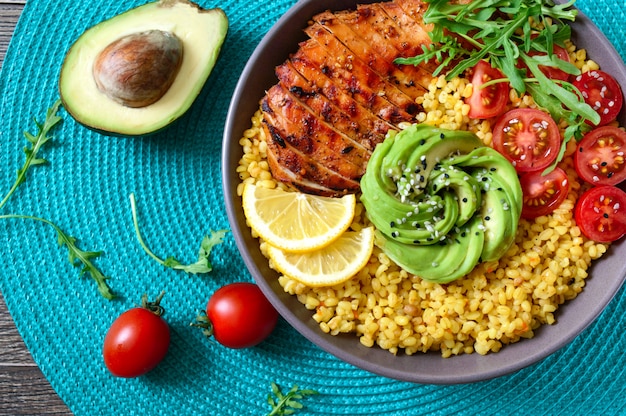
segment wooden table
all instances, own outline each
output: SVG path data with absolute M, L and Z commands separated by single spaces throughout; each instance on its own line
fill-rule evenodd
M 70 411 L 53 389 L 33 360 L 15 326 L 14 322 L 7 309 L 6 304 L 0 293 L 0 415 L 71 415 Z M 12 34 L 20 14 L 27 0 L 0 0 L 0 68 L 3 61 Z

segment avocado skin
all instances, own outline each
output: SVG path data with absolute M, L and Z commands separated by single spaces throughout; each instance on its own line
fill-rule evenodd
M 160 0 L 141 5 L 97 24 L 86 30 L 72 45 L 64 60 L 59 77 L 59 92 L 64 108 L 78 124 L 104 135 L 118 137 L 140 137 L 153 135 L 168 127 L 186 113 L 198 96 L 216 63 L 228 32 L 228 17 L 220 8 L 204 9 L 188 0 Z M 93 78 L 91 64 L 100 51 L 110 43 L 125 35 L 152 29 L 170 30 L 185 42 L 184 49 L 195 53 L 184 53 L 183 62 L 174 83 L 162 98 L 155 103 L 141 108 L 127 107 L 115 102 L 99 91 Z M 92 44 L 100 47 L 95 49 Z
M 521 212 L 522 192 L 515 169 L 505 158 L 492 148 L 484 146 L 476 136 L 466 131 L 451 131 L 424 125 L 413 125 L 405 130 L 390 136 L 375 149 L 361 182 L 362 200 L 368 217 L 377 228 L 377 245 L 395 262 L 404 269 L 426 280 L 439 283 L 447 283 L 467 275 L 479 262 L 498 260 L 514 241 Z

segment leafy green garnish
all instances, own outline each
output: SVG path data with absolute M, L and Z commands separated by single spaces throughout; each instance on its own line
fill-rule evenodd
M 88 273 L 96 282 L 100 294 L 107 299 L 113 299 L 115 295 L 107 284 L 108 277 L 104 276 L 97 267 L 93 264 L 92 259 L 99 257 L 102 252 L 84 251 L 76 246 L 77 239 L 67 234 L 57 225 L 49 220 L 35 216 L 15 214 L 0 215 L 0 219 L 27 219 L 42 222 L 51 226 L 56 232 L 59 245 L 67 247 L 69 252 L 69 262 L 75 267 L 81 267 L 80 276 Z M 51 140 L 50 132 L 63 119 L 57 114 L 62 102 L 58 98 L 53 105 L 47 111 L 45 121 L 41 123 L 34 119 L 38 132 L 34 135 L 28 132 L 24 132 L 25 137 L 32 147 L 24 147 L 26 159 L 22 167 L 17 170 L 17 178 L 7 194 L 0 202 L 0 209 L 4 206 L 19 186 L 25 181 L 27 172 L 31 167 L 47 163 L 46 159 L 38 155 L 43 145 Z
M 103 252 L 85 251 L 77 247 L 76 243 L 77 239 L 65 233 L 61 228 L 51 221 L 43 218 L 28 215 L 10 214 L 5 215 L 0 215 L 0 219 L 27 219 L 42 222 L 51 226 L 57 232 L 57 239 L 60 246 L 65 245 L 68 249 L 69 253 L 68 260 L 75 267 L 81 267 L 80 276 L 88 273 L 96 282 L 99 293 L 105 298 L 110 300 L 116 297 L 106 282 L 109 278 L 103 275 L 97 267 L 93 264 L 92 260 L 100 256 Z
M 26 155 L 26 159 L 22 167 L 17 170 L 17 178 L 7 194 L 0 202 L 0 209 L 5 205 L 18 187 L 21 184 L 25 181 L 27 172 L 30 167 L 47 163 L 47 160 L 37 155 L 42 146 L 52 138 L 49 135 L 51 131 L 62 119 L 57 113 L 61 105 L 61 100 L 57 99 L 51 108 L 47 110 L 45 121 L 41 124 L 35 119 L 33 119 L 38 129 L 36 136 L 26 131 L 23 134 L 32 147 L 24 147 L 24 152 Z
M 436 59 L 439 64 L 433 75 L 438 75 L 447 69 L 446 77 L 450 79 L 460 75 L 477 64 L 481 59 L 489 60 L 492 66 L 500 70 L 519 94 L 528 92 L 539 106 L 548 111 L 557 122 L 565 120 L 568 125 L 562 145 L 560 160 L 568 142 L 573 139 L 579 140 L 590 127 L 587 121 L 596 126 L 601 118 L 584 100 L 579 91 L 570 83 L 548 79 L 538 66 L 549 66 L 558 68 L 569 74 L 576 75 L 581 72 L 575 66 L 560 59 L 552 52 L 554 43 L 563 46 L 563 42 L 571 37 L 571 28 L 567 21 L 575 21 L 578 11 L 571 8 L 576 0 L 557 5 L 551 0 L 474 0 L 466 4 L 452 4 L 447 0 L 424 0 L 430 5 L 424 15 L 424 23 L 433 24 L 433 30 L 429 33 L 432 43 L 429 47 L 424 45 L 422 54 L 414 57 L 397 59 L 396 63 L 417 65 Z M 525 69 L 517 66 L 517 62 L 523 62 L 533 76 L 528 78 Z M 540 52 L 544 55 L 535 55 L 530 52 Z
M 308 389 L 300 389 L 296 384 L 285 394 L 281 391 L 279 387 L 276 383 L 272 382 L 271 385 L 272 393 L 268 394 L 267 401 L 271 408 L 271 412 L 266 415 L 269 416 L 274 416 L 291 415 L 304 406 L 299 402 L 307 396 L 319 394 L 317 391 Z
M 159 257 L 152 252 L 144 241 L 139 228 L 135 198 L 132 192 L 130 196 L 131 209 L 134 227 L 137 238 L 141 246 L 147 254 L 160 264 L 166 267 L 178 270 L 182 270 L 186 273 L 197 274 L 208 273 L 212 271 L 212 265 L 210 262 L 210 255 L 211 251 L 214 247 L 222 242 L 224 237 L 228 230 L 211 231 L 211 236 L 205 236 L 202 240 L 198 255 L 198 259 L 195 263 L 187 265 L 183 264 L 179 260 L 172 256 L 169 257 L 164 260 Z

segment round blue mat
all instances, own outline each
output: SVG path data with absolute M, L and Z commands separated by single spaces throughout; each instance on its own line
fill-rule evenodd
M 201 7 L 223 7 L 230 21 L 230 30 L 219 61 L 199 99 L 178 124 L 150 138 L 134 139 L 104 137 L 79 126 L 61 109 L 63 120 L 42 154 L 51 163 L 33 169 L 1 214 L 12 213 L 34 215 L 50 219 L 75 238 L 82 249 L 104 251 L 95 261 L 121 298 L 109 302 L 98 295 L 92 279 L 80 275 L 67 261 L 67 249 L 57 246 L 55 232 L 45 224 L 24 220 L 0 221 L 0 289 L 33 357 L 59 395 L 76 415 L 160 414 L 167 415 L 263 415 L 269 411 L 266 399 L 273 381 L 286 390 L 295 384 L 321 393 L 304 400 L 301 415 L 536 414 L 626 414 L 626 289 L 622 289 L 595 323 L 563 349 L 532 366 L 505 377 L 467 385 L 417 385 L 376 376 L 342 362 L 311 344 L 282 320 L 270 338 L 256 348 L 232 351 L 206 339 L 189 325 L 212 293 L 226 283 L 250 280 L 231 235 L 212 252 L 213 273 L 195 276 L 161 267 L 144 253 L 135 239 L 128 195 L 135 192 L 142 233 L 154 252 L 163 257 L 172 255 L 187 263 L 195 261 L 201 238 L 212 230 L 228 228 L 220 180 L 220 156 L 223 127 L 230 96 L 248 57 L 269 28 L 295 2 L 291 0 L 224 0 L 218 4 L 200 0 Z M 1 105 L 0 164 L 2 195 L 8 191 L 23 160 L 24 130 L 34 132 L 33 116 L 40 120 L 58 96 L 57 80 L 64 53 L 85 29 L 143 1 L 110 2 L 29 0 L 17 27 L 0 76 Z M 101 347 L 106 330 L 115 317 L 138 302 L 145 291 L 154 296 L 162 290 L 167 291 L 162 303 L 172 330 L 172 346 L 164 362 L 154 371 L 138 379 L 118 379 L 111 376 L 102 364 Z M 626 4 L 610 0 L 579 0 L 577 4 L 604 32 L 625 59 Z

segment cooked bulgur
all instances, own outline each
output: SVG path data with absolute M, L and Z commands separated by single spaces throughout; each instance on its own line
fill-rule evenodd
M 305 307 L 313 312 L 313 317 L 324 332 L 334 335 L 354 332 L 364 346 L 371 347 L 376 345 L 395 354 L 402 351 L 407 354 L 437 350 L 443 357 L 474 352 L 481 354 L 499 351 L 503 345 L 532 337 L 539 325 L 556 323 L 555 312 L 560 305 L 578 295 L 583 289 L 591 262 L 604 254 L 609 246 L 585 239 L 573 218 L 574 205 L 583 185 L 577 177 L 569 156 L 560 165 L 569 175 L 570 191 L 566 201 L 549 216 L 540 217 L 533 221 L 521 219 L 515 242 L 503 258 L 496 262 L 480 264 L 466 277 L 445 285 L 428 282 L 409 274 L 397 266 L 376 246 L 368 265 L 354 278 L 342 284 L 324 288 L 311 288 L 285 276 L 280 276 L 279 281 L 286 292 L 296 296 Z M 433 80 L 427 93 L 417 101 L 426 111 L 418 115 L 416 122 L 429 124 L 449 129 L 466 129 L 474 132 L 487 145 L 491 144 L 491 125 L 489 120 L 470 120 L 467 115 L 470 107 L 462 101 L 471 94 L 472 85 L 460 77 L 448 82 L 443 76 Z M 237 169 L 241 179 L 238 194 L 242 193 L 243 183 L 251 182 L 261 186 L 287 188 L 272 179 L 266 159 L 266 142 L 260 123 L 262 115 L 260 111 L 253 116 L 251 127 L 240 141 L 244 154 Z M 570 45 L 569 50 L 573 62 L 584 71 L 598 68 L 594 62 L 586 60 L 586 54 Z M 368 225 L 362 205 L 358 204 L 352 228 L 356 230 Z M 511 102 L 514 107 L 534 106 L 531 97 L 519 97 L 512 91 Z

